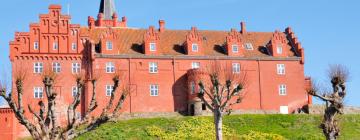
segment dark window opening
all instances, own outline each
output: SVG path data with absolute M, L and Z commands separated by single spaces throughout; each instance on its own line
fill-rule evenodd
M 196 105 L 192 104 L 190 106 L 190 115 L 193 116 L 195 111 L 195 106 Z
M 100 44 L 96 44 L 95 47 L 95 52 L 97 53 L 101 53 L 101 44 L 99 43 Z
M 206 110 L 206 106 L 205 103 L 202 103 L 202 110 Z

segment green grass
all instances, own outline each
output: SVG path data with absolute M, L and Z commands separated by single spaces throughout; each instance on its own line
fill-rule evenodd
M 290 140 L 318 140 L 324 139 L 322 132 L 318 127 L 321 121 L 321 115 L 232 115 L 230 116 L 225 116 L 224 121 L 224 125 L 234 133 L 235 137 L 238 136 L 250 133 L 252 131 L 265 133 L 278 134 Z M 76 139 L 81 140 L 113 139 L 115 140 L 120 139 L 141 140 L 159 139 L 158 137 L 152 136 L 146 130 L 151 126 L 156 126 L 165 132 L 162 133 L 175 134 L 180 123 L 194 119 L 194 117 L 179 117 L 177 118 L 164 118 L 142 119 L 136 119 L 124 121 L 106 123 L 95 130 L 85 134 Z M 360 140 L 360 115 L 344 115 L 340 124 L 342 129 L 340 140 Z M 195 117 L 201 120 L 203 119 L 212 121 L 212 117 Z M 189 131 L 188 133 L 191 133 L 191 127 Z

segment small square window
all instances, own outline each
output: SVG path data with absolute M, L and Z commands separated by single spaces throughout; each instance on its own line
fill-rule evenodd
M 80 73 L 81 67 L 80 63 L 72 63 L 72 73 L 75 74 Z
M 112 91 L 113 89 L 113 85 L 106 85 L 106 96 L 111 96 Z
M 34 42 L 34 50 L 38 50 L 39 48 L 39 43 L 38 42 Z
M 191 82 L 190 86 L 191 90 L 191 94 L 195 94 L 196 90 L 196 86 L 195 82 Z
M 150 62 L 149 65 L 149 72 L 152 73 L 158 73 L 158 63 L 154 62 Z
M 72 43 L 72 50 L 76 50 L 77 48 L 77 44 L 76 43 Z
M 156 51 L 156 43 L 150 43 L 150 51 Z
M 62 72 L 61 71 L 61 64 L 57 62 L 53 62 L 55 63 L 52 63 L 52 66 L 53 72 L 58 73 Z
M 278 44 L 277 47 L 277 54 L 282 54 L 283 50 L 283 48 L 281 44 Z
M 78 93 L 78 87 L 77 86 L 73 86 L 72 89 L 72 96 L 75 97 L 76 97 L 76 96 Z
M 240 73 L 240 64 L 238 63 L 233 63 L 232 65 L 233 73 Z
M 192 44 L 192 51 L 194 52 L 198 52 L 198 44 Z
M 115 66 L 113 62 L 107 62 L 106 65 L 106 73 L 115 73 Z
M 277 74 L 280 75 L 285 75 L 285 64 L 277 64 Z
M 234 53 L 238 53 L 239 49 L 239 46 L 237 45 L 232 45 L 232 52 Z
M 253 45 L 250 43 L 245 43 L 245 49 L 248 50 L 253 50 Z
M 34 87 L 34 98 L 43 98 L 43 88 L 41 87 Z
M 106 49 L 109 50 L 113 50 L 113 45 L 111 41 L 107 41 L 106 44 Z
M 42 73 L 43 71 L 43 63 L 39 62 L 35 62 L 37 63 L 34 63 L 34 73 Z
M 159 85 L 153 84 L 151 85 L 150 86 L 150 96 L 158 96 L 159 94 Z
M 200 67 L 200 62 L 192 62 L 192 69 L 199 69 Z
M 282 84 L 280 85 L 279 86 L 279 95 L 282 95 L 283 96 L 287 94 L 286 91 L 286 85 Z

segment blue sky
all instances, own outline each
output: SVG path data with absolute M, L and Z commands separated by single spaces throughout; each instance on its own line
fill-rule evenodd
M 127 16 L 128 20 L 128 26 L 133 27 L 146 28 L 151 25 L 157 26 L 158 19 L 162 19 L 166 20 L 166 28 L 177 29 L 190 29 L 191 26 L 196 26 L 200 29 L 219 30 L 229 30 L 232 28 L 240 28 L 239 21 L 245 21 L 247 26 L 247 31 L 274 31 L 278 29 L 282 31 L 290 25 L 305 49 L 306 62 L 305 67 L 305 73 L 320 82 L 328 82 L 325 73 L 329 64 L 341 64 L 346 65 L 349 69 L 352 77 L 348 83 L 348 96 L 345 101 L 347 105 L 360 106 L 360 63 L 357 56 L 360 52 L 360 46 L 358 42 L 360 39 L 360 1 L 356 0 L 349 1 L 321 0 L 304 0 L 300 1 L 280 0 L 168 0 L 115 0 L 117 9 L 119 16 Z M 0 18 L 2 19 L 0 23 L 0 78 L 4 79 L 3 73 L 7 73 L 9 78 L 10 68 L 8 42 L 14 38 L 14 31 L 28 31 L 29 23 L 38 21 L 38 15 L 41 13 L 47 13 L 48 4 L 59 4 L 63 5 L 63 13 L 67 13 L 67 5 L 70 5 L 70 13 L 72 17 L 72 23 L 77 23 L 85 26 L 87 23 L 87 16 L 91 16 L 96 17 L 99 6 L 99 0 L 8 0 L 2 2 L 0 10 Z

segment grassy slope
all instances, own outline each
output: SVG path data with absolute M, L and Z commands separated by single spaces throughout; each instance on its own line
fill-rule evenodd
M 288 139 L 312 140 L 323 139 L 322 132 L 318 127 L 321 121 L 321 116 L 315 115 L 233 115 L 224 117 L 224 125 L 233 130 L 237 135 L 246 134 L 253 131 L 272 133 L 281 135 Z M 175 131 L 176 124 L 182 121 L 186 121 L 192 117 L 182 117 L 180 118 L 165 118 L 143 119 L 137 119 L 125 121 L 121 121 L 114 123 L 108 123 L 93 131 L 78 138 L 79 140 L 96 139 L 157 139 L 154 137 L 150 137 L 145 130 L 148 126 L 152 126 L 154 125 L 162 128 L 168 131 Z M 360 115 L 345 115 L 342 120 L 341 125 L 342 131 L 342 135 L 340 139 L 345 140 L 360 139 Z M 213 119 L 210 117 L 199 117 L 202 119 Z

